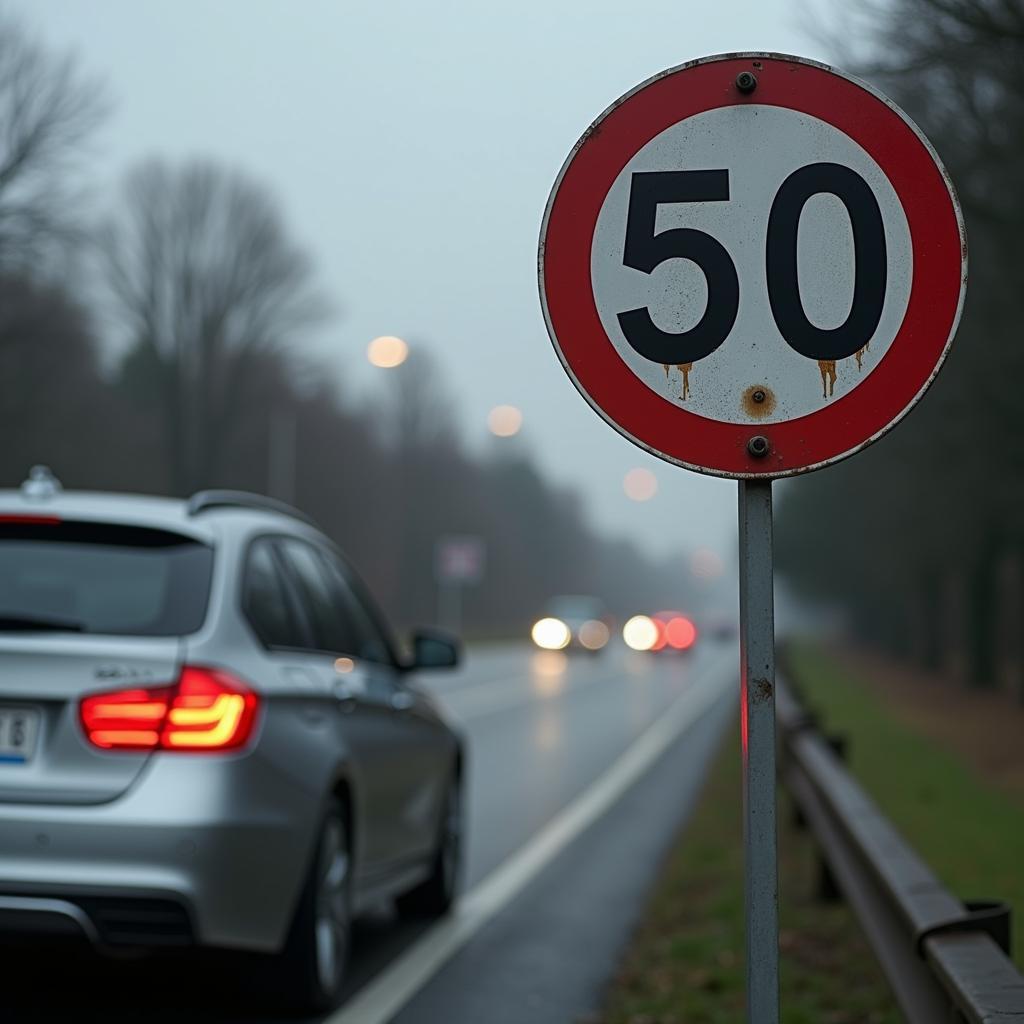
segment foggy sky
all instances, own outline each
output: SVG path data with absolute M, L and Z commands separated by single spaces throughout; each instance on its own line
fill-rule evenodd
M 658 554 L 708 544 L 731 561 L 735 530 L 735 484 L 692 474 L 649 456 L 611 430 L 590 410 L 563 373 L 548 341 L 536 293 L 536 243 L 545 201 L 561 164 L 583 129 L 616 97 L 658 71 L 702 55 L 733 50 L 776 50 L 829 60 L 809 31 L 808 5 L 797 0 L 765 0 L 755 3 L 636 0 L 350 3 L 332 0 L 8 0 L 7 5 L 48 43 L 78 50 L 84 68 L 106 80 L 113 112 L 93 147 L 90 176 L 98 209 L 109 203 L 124 171 L 140 158 L 209 156 L 244 169 L 274 189 L 296 238 L 316 260 L 319 283 L 338 313 L 315 340 L 315 348 L 353 397 L 379 387 L 381 373 L 365 363 L 365 344 L 379 334 L 397 334 L 434 352 L 456 401 L 465 437 L 474 448 L 497 443 L 486 434 L 485 415 L 496 403 L 516 404 L 525 412 L 524 443 L 547 472 L 584 492 L 592 520 L 607 531 L 632 534 Z M 621 478 L 632 466 L 650 467 L 659 479 L 659 495 L 642 505 L 625 498 Z M 834 6 L 818 0 L 826 18 Z

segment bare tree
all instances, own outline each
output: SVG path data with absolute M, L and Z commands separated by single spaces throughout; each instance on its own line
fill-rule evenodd
M 82 144 L 100 122 L 106 108 L 99 84 L 83 75 L 73 57 L 56 55 L 38 46 L 11 16 L 0 14 L 0 270 L 37 261 L 45 248 L 55 242 L 66 243 L 81 236 L 74 230 L 67 171 L 82 157 Z
M 151 160 L 129 175 L 118 213 L 101 234 L 101 250 L 114 314 L 128 334 L 130 346 L 125 383 L 139 396 L 156 401 L 162 415 L 171 489 L 180 494 L 217 480 L 232 433 L 246 416 L 267 414 L 243 405 L 248 376 L 263 364 L 262 357 L 292 341 L 326 314 L 325 306 L 312 289 L 310 265 L 304 253 L 291 242 L 271 197 L 263 188 L 240 175 L 209 163 L 197 162 L 178 167 Z
M 816 480 L 795 484 L 780 513 L 779 552 L 809 591 L 843 599 L 850 605 L 866 636 L 915 653 L 930 666 L 966 665 L 966 675 L 975 685 L 992 685 L 998 680 L 996 627 L 1002 574 L 1008 568 L 1024 579 L 1024 435 L 1019 414 L 1018 382 L 1024 374 L 1024 350 L 1019 341 L 1024 305 L 1020 284 L 1024 271 L 1024 252 L 1019 243 L 1024 217 L 1019 185 L 1024 176 L 1024 12 L 1023 0 L 864 0 L 852 5 L 872 55 L 860 65 L 862 74 L 886 88 L 926 130 L 958 186 L 970 241 L 971 285 L 957 340 L 947 366 L 919 410 L 885 442 Z M 1024 662 L 1013 668 L 1024 699 Z

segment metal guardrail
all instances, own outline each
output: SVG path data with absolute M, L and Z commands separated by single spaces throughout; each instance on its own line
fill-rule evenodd
M 1024 1024 L 1024 978 L 1010 959 L 1010 910 L 1000 903 L 963 903 L 945 889 L 921 857 L 908 845 L 846 769 L 834 747 L 819 730 L 815 719 L 794 698 L 792 689 L 777 680 L 776 699 L 780 747 L 779 772 L 808 828 L 812 831 L 833 881 L 859 920 L 909 1024 Z

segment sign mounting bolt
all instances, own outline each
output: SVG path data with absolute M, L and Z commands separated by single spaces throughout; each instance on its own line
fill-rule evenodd
M 753 392 L 751 396 L 752 400 L 756 403 L 764 403 L 766 396 L 764 389 L 758 389 Z
M 754 91 L 758 84 L 756 76 L 752 72 L 744 71 L 737 75 L 735 82 L 737 89 L 743 93 L 748 94 Z
M 756 435 L 748 440 L 747 449 L 750 455 L 755 458 L 764 458 L 769 452 L 770 448 L 770 444 L 767 438 L 762 435 Z

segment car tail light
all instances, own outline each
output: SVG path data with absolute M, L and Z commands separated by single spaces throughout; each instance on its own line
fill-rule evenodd
M 222 670 L 186 665 L 175 685 L 161 687 L 129 689 L 86 697 L 81 701 L 80 714 L 86 737 L 95 746 L 109 750 L 129 750 L 220 751 L 238 749 L 247 742 L 252 732 L 258 708 L 258 697 L 249 687 Z
M 82 723 L 86 736 L 94 745 L 105 749 L 148 750 L 158 746 L 167 711 L 175 688 L 168 686 L 157 688 L 136 688 L 89 696 L 82 700 L 80 710 Z
M 697 635 L 695 626 L 686 616 L 677 616 L 670 619 L 665 628 L 666 638 L 670 646 L 677 650 L 686 650 L 694 644 Z
M 214 750 L 233 749 L 244 745 L 252 731 L 257 705 L 257 698 L 255 693 L 226 672 L 206 668 L 184 667 L 161 734 L 161 747 L 166 749 L 187 750 Z
M 653 620 L 656 631 L 656 637 L 649 650 L 656 651 L 660 651 L 667 645 L 668 641 L 666 623 L 660 618 L 655 617 Z

